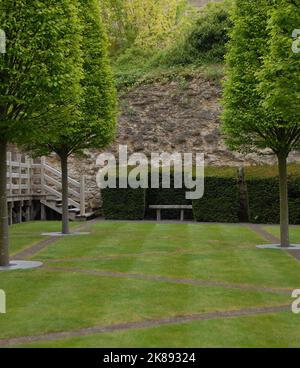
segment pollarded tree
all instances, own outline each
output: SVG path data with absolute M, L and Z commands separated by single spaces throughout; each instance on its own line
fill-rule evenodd
M 0 54 L 0 199 L 0 266 L 7 266 L 9 262 L 8 227 L 6 188 L 6 154 L 7 144 L 16 142 L 28 144 L 34 135 L 38 135 L 37 128 L 40 121 L 45 121 L 50 126 L 53 118 L 58 116 L 62 120 L 69 119 L 76 114 L 81 89 L 80 80 L 82 63 L 80 45 L 81 41 L 79 20 L 77 16 L 77 0 L 32 1 L 28 0 L 0 0 L 0 26 L 6 37 L 6 53 Z
M 295 40 L 291 37 L 295 28 L 300 28 L 300 0 L 276 0 L 274 8 L 270 13 L 268 28 L 270 37 L 269 46 L 269 52 L 265 55 L 263 66 L 258 75 L 260 82 L 259 89 L 262 99 L 262 106 L 272 118 L 274 123 L 270 126 L 271 134 L 268 139 L 270 147 L 277 156 L 279 168 L 280 188 L 280 212 L 281 234 L 281 243 L 283 247 L 289 245 L 289 234 L 288 229 L 289 221 L 288 198 L 287 169 L 287 160 L 288 156 L 291 151 L 299 148 L 300 138 L 300 54 L 293 52 L 293 43 Z
M 281 247 L 289 247 L 288 224 L 287 167 L 286 162 L 290 151 L 298 147 L 300 135 L 299 104 L 299 54 L 292 53 L 292 31 L 300 23 L 298 7 L 295 1 L 272 0 L 254 0 L 250 2 L 246 0 L 236 0 L 233 17 L 234 26 L 231 36 L 227 58 L 227 75 L 223 101 L 224 107 L 223 126 L 229 148 L 247 152 L 270 148 L 278 159 L 280 185 L 281 239 Z
M 69 234 L 68 187 L 68 159 L 70 155 L 80 153 L 85 149 L 95 148 L 100 149 L 108 145 L 114 139 L 116 123 L 116 94 L 108 57 L 108 42 L 100 14 L 99 4 L 98 0 L 79 0 L 79 8 L 82 27 L 83 77 L 81 81 L 81 85 L 83 93 L 79 107 L 80 109 L 80 115 L 78 119 L 58 119 L 49 126 L 41 122 L 40 131 L 42 132 L 41 137 L 36 137 L 34 144 L 30 146 L 31 151 L 44 154 L 55 152 L 61 162 L 62 180 L 62 234 Z

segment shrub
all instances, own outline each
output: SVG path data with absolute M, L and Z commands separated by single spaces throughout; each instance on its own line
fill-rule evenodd
M 146 213 L 147 218 L 156 218 L 156 214 L 155 210 L 149 209 L 149 205 L 192 205 L 192 201 L 185 198 L 187 189 L 183 187 L 179 189 L 174 188 L 174 177 L 175 176 L 171 175 L 171 183 L 170 188 L 166 188 L 152 189 L 149 184 L 149 189 L 147 190 L 146 201 L 147 208 Z M 175 210 L 162 210 L 162 218 L 171 219 L 179 219 L 180 210 L 173 209 Z M 190 217 L 187 210 L 185 214 L 187 219 L 193 218 L 191 214 Z M 161 175 L 160 177 L 160 184 L 161 182 Z
M 162 48 L 168 45 L 177 38 L 188 19 L 185 15 L 187 4 L 187 0 L 101 0 L 101 6 L 103 15 L 110 38 L 111 50 L 114 55 L 121 53 L 126 49 L 135 46 L 143 49 Z
M 205 177 L 205 189 L 203 199 L 193 200 L 193 211 L 196 221 L 209 222 L 229 222 L 234 223 L 239 221 L 238 215 L 239 211 L 238 192 L 236 179 L 232 178 Z
M 247 181 L 249 204 L 250 222 L 257 223 L 263 223 L 278 224 L 280 221 L 279 186 L 279 178 L 268 178 L 266 179 L 251 179 Z M 290 177 L 289 180 L 289 204 L 290 224 L 300 224 L 300 182 L 298 178 Z
M 223 61 L 226 50 L 226 45 L 229 39 L 228 33 L 232 26 L 232 23 L 229 16 L 229 7 L 227 2 L 217 4 L 210 4 L 206 8 L 203 14 L 197 21 L 194 28 L 187 39 L 187 43 L 198 58 L 210 61 Z
M 169 66 L 193 64 L 214 63 L 222 62 L 226 51 L 226 45 L 229 39 L 229 32 L 232 27 L 232 22 L 230 18 L 230 13 L 231 1 L 223 1 L 225 2 L 208 4 L 193 23 L 185 36 L 181 38 L 178 42 L 165 51 L 160 53 L 153 61 L 157 64 L 164 64 Z
M 278 223 L 280 218 L 279 211 L 279 191 L 278 180 L 275 178 L 271 178 L 267 179 L 252 179 L 247 181 L 248 196 L 249 202 L 249 217 L 250 222 L 257 223 Z
M 140 188 L 136 189 L 114 189 L 106 188 L 101 191 L 103 203 L 103 212 L 106 219 L 117 220 L 140 220 L 144 219 L 145 213 L 145 189 Z
M 151 189 L 149 184 L 149 189 L 108 189 L 102 190 L 104 216 L 109 219 L 137 220 L 147 218 L 156 219 L 156 210 L 149 210 L 149 205 L 186 205 L 193 204 L 193 214 L 196 221 L 211 222 L 237 222 L 248 217 L 248 208 L 240 208 L 239 190 L 236 178 L 236 168 L 225 167 L 221 168 L 206 167 L 205 190 L 203 199 L 191 201 L 185 198 L 185 193 L 190 190 L 185 188 L 177 189 L 172 188 L 174 181 L 173 175 L 171 175 L 171 189 Z M 275 168 L 271 166 L 258 166 L 246 168 L 246 177 L 249 207 L 249 221 L 255 223 L 279 223 L 279 186 Z M 295 165 L 289 165 L 289 202 L 290 224 L 300 224 L 300 188 L 299 167 Z M 179 219 L 179 210 L 164 210 L 161 215 L 166 219 Z M 186 211 L 186 219 L 193 219 L 192 214 Z

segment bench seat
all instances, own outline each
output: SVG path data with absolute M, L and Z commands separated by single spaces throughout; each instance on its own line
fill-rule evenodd
M 157 214 L 157 221 L 161 221 L 161 210 L 177 209 L 180 210 L 180 220 L 183 221 L 184 221 L 184 211 L 187 210 L 192 210 L 192 205 L 149 205 L 150 210 L 151 209 L 155 209 Z

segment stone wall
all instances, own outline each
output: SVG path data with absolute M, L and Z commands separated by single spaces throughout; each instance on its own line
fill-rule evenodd
M 200 152 L 205 152 L 205 165 L 218 166 L 243 166 L 267 163 L 275 163 L 274 157 L 268 155 L 258 156 L 253 154 L 244 156 L 238 153 L 230 152 L 226 147 L 220 131 L 220 118 L 221 108 L 219 101 L 221 94 L 221 88 L 218 82 L 210 81 L 202 75 L 196 75 L 193 77 L 179 78 L 175 81 L 165 82 L 156 82 L 134 88 L 120 97 L 120 111 L 118 132 L 115 142 L 105 151 L 117 153 L 119 144 L 128 145 L 129 153 L 136 152 L 142 152 L 149 156 L 151 152 Z M 90 192 L 89 197 L 90 205 L 93 209 L 99 207 L 100 199 L 99 191 L 96 185 L 95 179 L 98 168 L 96 166 L 96 159 L 100 151 L 92 150 L 83 159 L 71 158 L 70 175 L 77 179 L 82 174 L 87 175 L 87 181 Z M 298 155 L 291 155 L 290 160 L 294 161 L 298 160 Z M 56 165 L 54 157 L 51 164 Z
M 118 153 L 118 145 L 128 145 L 129 153 L 142 152 L 149 156 L 151 152 L 178 152 L 182 153 L 189 152 L 193 153 L 200 152 L 205 153 L 205 164 L 212 166 L 244 166 L 262 164 L 266 163 L 271 164 L 275 163 L 274 157 L 269 155 L 259 156 L 253 154 L 245 156 L 235 152 L 230 152 L 226 147 L 220 131 L 220 121 L 221 107 L 219 101 L 221 97 L 221 88 L 219 83 L 208 79 L 203 75 L 199 74 L 192 77 L 177 77 L 175 81 L 156 82 L 136 87 L 121 95 L 119 105 L 120 113 L 117 137 L 114 143 L 106 149 L 106 152 Z M 70 157 L 70 176 L 79 179 L 81 175 L 85 175 L 87 180 L 89 207 L 93 209 L 99 208 L 101 202 L 99 190 L 96 184 L 96 174 L 98 170 L 96 166 L 96 159 L 101 151 L 94 149 L 81 158 Z M 59 163 L 54 155 L 48 158 L 48 162 L 59 169 Z M 290 162 L 299 161 L 299 156 L 291 153 Z

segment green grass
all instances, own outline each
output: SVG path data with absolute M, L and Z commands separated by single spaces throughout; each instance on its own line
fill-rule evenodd
M 159 327 L 94 335 L 85 337 L 80 337 L 58 341 L 45 342 L 34 345 L 39 348 L 70 347 L 82 347 L 95 348 L 100 346 L 113 348 L 122 347 L 136 348 L 140 347 L 165 348 L 177 348 L 184 347 L 189 348 L 206 347 L 210 348 L 215 347 L 268 348 L 285 347 L 298 348 L 300 345 L 300 336 L 299 332 L 300 324 L 300 316 L 295 314 L 287 313 L 268 314 L 264 315 L 256 316 L 211 320 Z M 24 347 L 30 347 L 30 345 L 21 345 Z
M 12 255 L 23 250 L 24 249 L 34 245 L 47 237 L 41 235 L 42 233 L 47 232 L 56 232 L 61 230 L 61 223 L 57 221 L 48 222 L 44 221 L 40 222 L 29 222 L 21 224 L 12 225 L 9 229 L 10 243 L 10 251 Z M 77 226 L 79 222 L 72 222 L 71 227 Z
M 300 264 L 287 253 L 280 253 L 275 250 L 257 250 L 255 245 L 267 242 L 245 227 L 232 225 L 177 224 L 161 225 L 145 223 L 108 222 L 102 225 L 95 225 L 92 229 L 92 235 L 86 238 L 63 239 L 49 248 L 37 255 L 35 259 L 49 260 L 62 259 L 59 263 L 50 263 L 53 265 L 119 272 L 125 272 L 216 281 L 221 281 L 232 283 L 260 285 L 271 287 L 298 288 Z M 103 259 L 89 260 L 88 257 L 115 256 L 110 259 Z M 136 257 L 134 253 L 144 253 L 144 257 Z M 88 259 L 76 259 L 76 257 L 84 257 Z M 117 257 L 125 254 L 127 257 Z
M 256 287 L 271 286 L 275 288 L 299 288 L 300 263 L 285 252 L 255 249 L 255 244 L 266 242 L 248 228 L 240 225 L 204 224 L 161 224 L 142 222 L 102 222 L 91 226 L 91 235 L 62 238 L 34 256 L 33 259 L 40 260 L 50 267 L 70 267 L 68 272 L 46 268 L 0 273 L 0 288 L 7 293 L 7 314 L 0 316 L 0 339 L 22 336 L 38 335 L 51 332 L 70 331 L 82 328 L 173 317 L 206 312 L 235 310 L 249 307 L 287 305 L 292 302 L 290 294 L 243 289 L 224 288 L 220 286 L 205 286 L 116 277 L 104 277 L 96 275 L 79 273 L 71 267 L 78 267 L 88 270 L 123 272 L 134 274 L 155 275 L 242 284 Z M 290 313 L 278 313 L 270 315 L 210 320 L 144 329 L 102 334 L 58 341 L 30 344 L 30 346 L 66 346 L 101 347 L 110 346 L 146 347 L 257 346 L 299 346 L 299 338 L 295 331 L 299 324 L 299 317 Z M 11 228 L 13 249 L 23 249 L 38 241 L 41 232 L 58 230 L 59 222 L 18 224 Z M 300 227 L 294 230 L 300 234 Z
M 300 227 L 298 226 L 290 226 L 290 239 L 291 243 L 295 243 L 300 244 Z M 264 229 L 273 235 L 279 238 L 280 236 L 280 230 L 279 226 L 273 225 L 274 226 L 270 225 L 268 226 L 264 226 Z
M 245 167 L 245 174 L 247 179 L 258 179 L 271 178 L 278 177 L 278 169 L 277 165 L 254 165 L 249 167 Z M 205 167 L 205 175 L 215 177 L 236 177 L 237 173 L 237 167 Z M 300 177 L 300 165 L 294 163 L 288 165 L 288 172 L 289 176 L 294 177 Z
M 238 309 L 251 306 L 278 305 L 288 303 L 288 296 L 278 294 L 225 289 L 218 287 L 208 287 L 172 284 L 161 282 L 119 279 L 53 271 L 36 270 L 32 271 L 9 273 L 1 283 L 1 288 L 6 291 L 8 302 L 7 307 L 8 313 L 0 319 L 0 338 L 31 335 L 49 332 L 70 330 L 97 325 L 107 325 L 117 323 L 139 321 L 147 319 L 157 319 L 179 315 L 186 315 L 203 312 L 232 309 Z
M 93 348 L 101 346 L 115 348 L 119 347 L 140 348 L 149 346 L 157 348 L 178 348 L 182 347 L 189 348 L 206 347 L 210 348 L 214 347 L 255 348 L 278 348 L 284 346 L 298 348 L 300 345 L 300 337 L 299 333 L 300 323 L 299 315 L 288 313 L 283 313 L 269 314 L 257 316 L 224 319 L 220 319 L 187 323 L 176 325 L 110 333 L 101 334 L 62 340 L 39 343 L 34 344 L 38 348 L 73 347 L 79 347 L 84 346 L 89 348 Z M 20 347 L 27 347 L 30 345 L 21 345 Z

